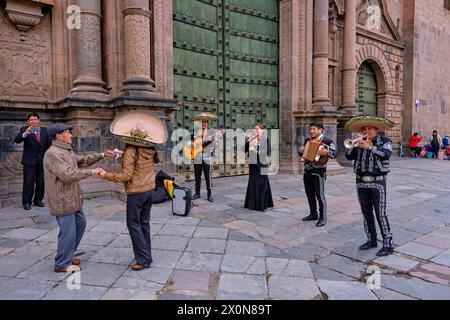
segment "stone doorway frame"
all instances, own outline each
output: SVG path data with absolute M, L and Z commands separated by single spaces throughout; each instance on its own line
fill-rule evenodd
M 389 94 L 395 92 L 395 87 L 394 78 L 391 74 L 389 64 L 385 55 L 384 52 L 374 45 L 366 45 L 357 50 L 356 58 L 356 70 L 359 70 L 362 64 L 366 62 L 371 66 L 375 73 L 376 77 L 378 90 L 377 97 L 377 114 L 380 116 L 387 117 L 387 110 L 389 109 L 387 106 L 388 98 Z

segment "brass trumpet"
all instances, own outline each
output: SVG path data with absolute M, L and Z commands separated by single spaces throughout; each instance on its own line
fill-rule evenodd
M 358 142 L 362 140 L 366 140 L 368 136 L 367 133 L 366 135 L 359 137 L 353 140 L 349 138 L 344 141 L 344 147 L 347 149 L 351 149 L 355 147 Z

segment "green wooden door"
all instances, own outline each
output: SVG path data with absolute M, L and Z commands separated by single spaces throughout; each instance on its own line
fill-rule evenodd
M 218 122 L 209 124 L 211 127 L 233 129 L 241 128 L 246 129 L 252 128 L 257 122 L 263 122 L 270 128 L 278 128 L 278 0 L 173 0 L 174 60 L 174 86 L 175 96 L 180 102 L 181 110 L 176 113 L 175 127 L 180 128 L 192 129 L 192 124 L 187 119 L 192 115 L 205 111 L 218 115 Z M 223 151 L 226 165 L 214 167 L 214 175 L 233 175 L 247 173 L 246 166 L 234 165 L 229 146 L 227 151 Z M 191 170 L 184 166 L 184 170 Z
M 378 106 L 377 97 L 378 89 L 376 77 L 375 73 L 369 63 L 364 62 L 359 69 L 357 74 L 356 89 L 356 102 L 359 113 L 360 112 L 367 115 L 377 115 L 377 104 Z

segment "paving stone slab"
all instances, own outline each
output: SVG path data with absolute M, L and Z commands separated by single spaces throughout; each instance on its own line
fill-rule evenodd
M 259 300 L 268 299 L 268 291 L 266 283 L 265 277 L 261 275 L 248 275 L 232 274 L 224 273 L 220 276 L 218 289 L 217 294 L 217 299 L 222 300 Z
M 420 264 L 416 261 L 408 259 L 394 255 L 388 255 L 390 256 L 381 257 L 374 260 L 373 262 L 387 267 L 396 270 L 401 270 L 399 271 L 407 272 L 413 269 Z
M 90 231 L 97 232 L 120 233 L 123 232 L 126 228 L 126 224 L 122 222 L 108 221 L 103 221 L 98 224 L 93 228 Z
M 450 249 L 449 249 L 434 257 L 436 258 L 431 259 L 431 261 L 436 263 L 442 265 L 450 267 Z
M 266 272 L 266 263 L 264 258 L 262 257 L 257 257 L 255 261 L 253 263 L 245 272 L 247 274 L 254 274 L 258 275 L 265 274 Z
M 48 242 L 42 242 L 30 241 L 25 245 L 21 247 L 14 250 L 14 255 L 33 256 L 37 257 L 38 258 L 45 258 L 56 253 L 57 247 L 56 243 Z
M 22 228 L 20 229 L 16 229 L 2 235 L 2 238 L 11 239 L 32 240 L 33 240 L 47 233 L 48 231 L 49 230 L 45 230 L 26 228 Z
M 212 272 L 219 272 L 222 259 L 222 255 L 210 254 L 199 253 L 185 252 L 182 256 L 178 263 L 176 267 L 178 269 L 203 271 Z
M 189 300 L 187 301 L 194 300 L 214 300 L 215 298 L 216 297 L 208 296 L 201 296 L 195 295 L 181 294 L 167 293 L 163 293 L 159 295 L 159 299 L 157 300 Z
M 8 254 L 16 249 L 13 248 L 3 247 L 0 247 L 0 257 L 1 257 Z
M 423 265 L 418 269 L 410 273 L 411 276 L 417 277 L 430 282 L 439 283 L 445 285 L 450 286 L 450 268 L 445 266 L 438 265 L 433 263 L 430 263 Z
M 149 292 L 141 290 L 132 289 L 110 288 L 106 293 L 101 299 L 102 300 L 157 300 L 157 295 L 153 292 Z
M 390 275 L 384 275 L 381 280 L 381 286 L 386 288 L 400 293 L 414 298 L 425 300 L 450 300 L 450 287 L 444 285 L 431 283 L 417 278 L 412 278 L 398 277 Z
M 264 243 L 240 241 L 230 240 L 229 240 L 227 244 L 226 251 L 227 254 L 237 254 L 249 256 L 264 256 Z
M 366 284 L 359 282 L 340 281 L 318 280 L 317 283 L 321 291 L 328 296 L 328 300 L 378 300 L 377 296 L 368 288 Z
M 85 245 L 80 245 L 77 250 L 74 256 L 84 262 L 89 260 L 91 256 L 93 256 L 97 254 L 97 253 L 105 247 L 101 246 Z
M 399 252 L 423 259 L 427 260 L 437 255 L 443 251 L 444 250 L 433 247 L 413 242 L 410 242 L 406 244 L 395 249 L 395 251 Z
M 414 242 L 438 248 L 445 250 L 450 248 L 450 237 L 447 237 L 443 235 L 436 233 L 432 233 L 428 234 L 421 237 L 415 240 Z
M 153 260 L 152 267 L 157 267 L 174 269 L 182 255 L 183 251 L 172 251 L 164 250 L 152 249 L 152 256 Z
M 349 259 L 345 257 L 333 254 L 323 258 L 319 260 L 318 264 L 325 267 L 338 272 L 354 278 L 359 278 L 366 273 L 367 266 L 360 262 L 356 262 Z
M 55 286 L 55 282 L 42 281 L 26 279 L 10 279 L 0 283 L 0 300 L 36 300 L 40 299 Z
M 53 229 L 39 237 L 35 239 L 35 241 L 42 242 L 55 242 L 55 244 L 58 240 L 58 236 L 59 232 L 60 232 L 59 227 Z
M 316 263 L 311 263 L 310 265 L 315 279 L 329 280 L 334 281 L 351 281 L 355 279 L 353 278 L 348 276 L 330 269 L 320 265 L 314 264 Z
M 193 236 L 193 237 L 198 238 L 219 239 L 221 239 L 226 240 L 228 235 L 229 230 L 225 228 L 205 227 L 198 227 L 195 232 Z
M 359 246 L 366 240 L 358 241 L 352 241 L 347 243 L 340 247 L 336 248 L 333 252 L 339 255 L 356 260 L 363 262 L 368 262 L 373 260 L 377 258 L 376 254 L 379 248 L 375 248 L 370 250 L 360 251 Z
M 168 220 L 167 219 L 167 224 L 179 225 L 192 226 L 196 226 L 200 221 L 200 219 L 199 218 L 187 217 L 173 217 Z
M 134 258 L 134 251 L 130 248 L 124 248 L 104 247 L 95 255 L 91 256 L 90 261 L 95 262 L 111 264 L 118 265 L 123 265 L 128 266 Z
M 89 262 L 81 266 L 81 281 L 82 285 L 109 286 L 113 285 L 120 276 L 124 273 L 127 268 L 126 266 L 107 264 L 101 263 Z
M 108 247 L 125 248 L 132 248 L 132 244 L 131 239 L 129 235 L 121 234 L 108 245 Z
M 40 260 L 34 256 L 28 257 L 30 256 L 25 256 L 17 255 L 15 256 L 11 255 L 7 255 L 0 258 L 0 276 L 5 277 L 14 277 L 21 272 L 35 264 Z
M 4 220 L 0 221 L 0 230 L 3 230 L 20 228 L 32 226 L 36 223 L 30 218 L 22 218 L 20 219 L 12 219 Z
M 259 241 L 241 232 L 234 230 L 229 230 L 228 239 L 228 240 L 237 241 L 256 242 L 258 242 Z
M 184 250 L 189 242 L 189 238 L 185 237 L 177 236 L 164 236 L 160 235 L 162 236 L 155 236 L 152 241 L 152 248 L 166 250 Z
M 61 281 L 68 277 L 69 274 L 63 273 L 58 273 L 54 272 L 54 268 L 55 264 L 53 259 L 51 260 L 46 259 L 28 268 L 20 273 L 15 277 L 33 280 L 53 281 L 57 282 Z
M 254 257 L 248 256 L 244 256 L 237 254 L 224 254 L 222 262 L 220 271 L 225 272 L 246 273 L 254 263 L 255 262 L 257 258 L 253 256 Z
M 156 292 L 162 289 L 170 277 L 173 271 L 172 269 L 161 268 L 153 267 L 138 272 L 128 269 L 115 283 L 113 287 L 115 288 L 130 289 L 135 289 L 147 291 Z
M 194 232 L 196 228 L 195 226 L 186 225 L 166 224 L 159 230 L 158 234 L 161 235 L 176 236 L 191 237 Z
M 205 253 L 211 253 L 222 254 L 225 252 L 226 242 L 225 240 L 214 239 L 210 239 L 192 238 L 189 242 L 188 247 L 187 245 L 186 251 Z
M 275 276 L 269 278 L 268 283 L 270 298 L 277 300 L 321 300 L 322 296 L 315 281 L 311 279 L 302 278 Z
M 171 290 L 187 292 L 191 293 L 195 291 L 199 292 L 208 292 L 209 288 L 210 278 L 210 273 L 208 272 L 195 271 L 181 270 L 174 270 L 171 278 L 172 282 L 170 288 Z
M 103 246 L 107 245 L 113 241 L 118 235 L 114 233 L 106 232 L 101 232 L 87 231 L 89 232 L 85 232 L 81 242 L 81 244 L 90 245 L 103 245 Z
M 441 222 L 435 222 L 433 223 L 429 220 L 425 220 L 418 218 L 418 219 L 401 225 L 404 229 L 422 234 L 427 234 L 445 225 Z
M 314 278 L 311 268 L 308 262 L 303 260 L 294 259 L 290 259 L 287 265 L 282 272 L 281 276 L 291 277 Z
M 394 226 L 391 228 L 391 232 L 393 236 L 393 241 L 394 245 L 396 245 L 400 246 L 412 241 L 422 236 L 424 234 L 403 229 L 398 226 Z
M 388 289 L 383 288 L 379 288 L 381 289 L 376 289 L 371 291 L 377 296 L 379 300 L 417 300 L 417 299 Z
M 105 295 L 109 288 L 97 286 L 81 285 L 81 289 L 68 289 L 66 282 L 63 282 L 55 288 L 51 290 L 48 294 L 43 297 L 43 300 L 98 300 Z M 74 288 L 73 286 L 70 288 Z

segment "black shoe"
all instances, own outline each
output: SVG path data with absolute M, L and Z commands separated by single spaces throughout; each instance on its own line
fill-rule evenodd
M 377 242 L 371 242 L 369 241 L 363 244 L 364 245 L 359 246 L 359 250 L 365 251 L 363 250 L 369 250 L 373 248 L 376 248 L 378 246 Z
M 316 225 L 318 227 L 322 227 L 326 225 L 326 219 L 322 218 L 320 218 Z
M 309 215 L 301 220 L 305 221 L 317 221 L 319 219 L 318 215 L 312 214 Z
M 45 204 L 41 201 L 37 201 L 33 203 L 35 204 L 34 205 L 38 207 L 45 207 Z
M 196 200 L 200 198 L 200 194 L 195 194 L 192 199 L 192 200 Z
M 214 203 L 214 198 L 211 194 L 211 196 L 208 196 L 208 201 L 212 203 L 213 201 Z
M 376 254 L 376 256 L 380 257 L 387 256 L 391 254 L 393 254 L 393 247 L 389 247 L 383 246 L 382 249 L 379 250 Z
M 31 210 L 31 205 L 29 204 L 24 204 L 23 207 L 25 210 Z

